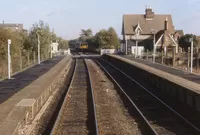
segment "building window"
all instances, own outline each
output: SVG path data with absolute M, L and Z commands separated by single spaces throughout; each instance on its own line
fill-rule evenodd
M 137 33 L 138 36 L 140 34 L 140 30 L 138 30 Z

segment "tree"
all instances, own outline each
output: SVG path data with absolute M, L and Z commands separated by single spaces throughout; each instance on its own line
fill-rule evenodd
M 0 28 L 0 54 L 1 58 L 6 58 L 7 56 L 7 45 L 8 39 L 11 39 L 12 42 L 11 46 L 11 50 L 12 58 L 18 57 L 19 54 L 21 49 L 23 48 L 24 41 L 26 37 L 22 32 L 17 32 L 13 31 L 10 29 Z
M 28 66 L 29 63 L 32 58 L 33 62 L 33 52 L 34 50 L 37 54 L 38 46 L 38 39 L 36 33 L 37 32 L 39 32 L 40 36 L 40 47 L 41 57 L 45 58 L 46 57 L 47 59 L 48 53 L 50 57 L 51 41 L 56 41 L 57 37 L 56 34 L 52 34 L 50 31 L 50 28 L 48 24 L 43 22 L 44 21 L 40 21 L 36 23 L 34 23 L 29 32 L 25 30 L 20 31 L 1 27 L 0 29 L 0 78 L 2 77 L 1 76 L 5 76 L 7 72 L 7 49 L 8 39 L 11 39 L 12 42 L 11 47 L 11 52 L 12 66 L 12 71 L 14 72 L 18 71 L 24 67 Z M 68 47 L 68 43 L 66 40 L 62 40 L 60 47 L 64 49 Z
M 88 30 L 81 29 L 81 36 L 90 37 L 92 36 L 92 30 L 90 29 L 86 29 Z
M 97 32 L 95 36 L 98 49 L 99 48 L 108 49 L 109 48 L 113 48 L 110 46 L 110 42 L 111 38 L 108 32 L 106 31 L 108 30 L 102 29 L 104 30 L 100 30 L 98 33 Z
M 75 48 L 75 45 L 78 40 L 79 42 L 79 39 L 71 39 L 73 40 L 69 40 L 69 47 L 71 48 Z
M 110 33 L 111 38 L 110 45 L 114 47 L 115 48 L 119 48 L 120 45 L 119 40 L 119 39 L 115 30 L 113 29 L 115 28 L 110 27 L 108 30 L 109 35 Z
M 87 30 L 82 29 L 81 32 L 79 39 L 74 40 L 70 40 L 69 43 L 69 44 L 71 47 L 75 45 L 74 44 L 77 40 L 80 41 L 86 41 L 88 44 L 90 49 L 96 49 L 100 48 L 109 49 L 119 48 L 120 44 L 118 36 L 115 30 L 113 29 L 115 28 L 110 27 L 108 30 L 104 29 L 101 30 L 95 34 L 95 36 L 92 35 L 92 31 L 91 29 L 87 29 Z
M 93 37 L 86 39 L 86 41 L 88 44 L 89 49 L 95 49 L 99 47 L 97 46 L 95 37 L 93 35 Z
M 179 39 L 179 43 L 180 47 L 181 47 L 186 51 L 189 49 L 187 48 L 191 46 L 190 39 L 191 38 L 193 38 L 194 43 L 194 47 L 196 47 L 198 45 L 198 41 L 196 37 L 196 35 L 191 34 L 187 34 L 183 36 Z
M 104 30 L 100 30 L 95 36 L 96 42 L 98 48 L 109 49 L 111 49 L 118 48 L 120 44 L 119 45 L 119 40 L 117 39 L 119 39 L 117 35 L 115 30 L 111 27 L 107 30 L 103 29 Z
M 50 31 L 49 25 L 43 22 L 44 21 L 40 21 L 37 23 L 33 24 L 32 29 L 31 27 L 31 31 L 29 35 L 29 41 L 31 45 L 31 48 L 35 51 L 37 51 L 38 47 L 37 49 L 38 41 L 36 33 L 38 32 L 40 36 L 39 35 L 40 41 L 40 48 L 41 56 L 43 57 L 48 56 L 46 55 L 50 53 L 50 48 L 51 50 L 50 46 L 51 42 L 52 34 Z
M 62 37 L 59 37 L 58 39 L 57 37 L 57 41 L 59 45 L 59 49 L 63 49 L 64 50 L 68 49 L 68 47 L 69 45 L 67 40 L 62 39 Z
M 88 30 L 81 29 L 81 32 L 79 40 L 84 41 L 89 38 L 93 36 L 92 31 L 91 29 L 86 29 Z

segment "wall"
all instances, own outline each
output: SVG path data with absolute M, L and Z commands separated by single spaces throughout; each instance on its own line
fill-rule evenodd
M 137 48 L 137 56 L 142 56 L 142 55 L 144 51 L 144 47 L 143 46 L 139 46 L 136 48 L 136 46 L 132 46 L 131 48 L 131 52 L 134 56 L 136 54 L 136 50 Z
M 106 54 L 117 54 L 119 52 L 118 49 L 101 49 L 100 52 L 101 55 Z
M 52 50 L 52 53 L 57 53 L 58 51 L 58 43 L 52 43 L 51 45 L 52 49 L 51 47 Z
M 188 81 L 182 78 L 173 75 L 142 64 L 117 56 L 108 55 L 104 55 L 103 57 L 108 60 L 119 68 L 123 68 L 130 75 L 134 75 L 130 77 L 137 77 L 137 80 L 141 80 L 144 81 L 150 85 L 156 86 L 158 91 L 166 95 L 167 98 L 171 98 L 180 102 L 191 109 L 191 111 L 197 111 L 199 115 L 200 109 L 200 89 L 199 84 L 193 83 L 195 82 Z

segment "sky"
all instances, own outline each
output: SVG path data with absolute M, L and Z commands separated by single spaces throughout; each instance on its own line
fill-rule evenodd
M 33 23 L 38 22 L 40 19 L 49 24 L 51 28 L 54 28 L 54 32 L 59 36 L 61 36 L 65 39 L 72 39 L 78 37 L 81 29 L 86 29 L 91 28 L 94 34 L 101 29 L 106 29 L 110 27 L 110 26 L 114 27 L 118 34 L 121 36 L 122 22 L 122 18 L 123 14 L 144 14 L 146 5 L 150 5 L 155 13 L 156 14 L 172 14 L 173 23 L 176 29 L 183 29 L 185 33 L 191 33 L 195 34 L 200 35 L 200 0 L 138 0 L 140 1 L 132 0 L 7 0 L 1 2 L 0 15 L 1 19 L 0 21 L 7 23 L 23 23 L 25 29 L 30 29 Z

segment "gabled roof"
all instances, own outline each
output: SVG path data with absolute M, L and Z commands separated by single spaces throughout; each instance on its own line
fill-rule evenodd
M 178 33 L 180 36 L 184 36 L 184 34 L 183 30 L 175 30 L 176 32 L 174 33 Z
M 138 23 L 134 29 L 135 32 L 139 31 L 138 30 L 142 31 L 141 27 L 140 26 L 139 21 Z
M 151 20 L 146 20 L 145 15 L 143 14 L 125 14 L 124 16 L 123 14 L 123 19 L 122 34 L 135 34 L 134 30 L 133 32 L 133 27 L 135 27 L 138 23 L 138 21 L 142 30 L 141 34 L 152 34 L 151 31 L 151 29 L 156 29 L 157 31 L 164 30 L 165 26 L 165 21 L 167 17 L 168 19 L 168 29 L 171 34 L 174 34 L 175 31 L 174 28 L 171 15 L 167 14 L 158 14 L 154 15 L 153 19 Z
M 156 45 L 160 45 L 169 46 L 177 46 L 177 44 L 173 38 L 170 33 L 166 32 L 165 34 L 164 32 L 156 42 Z M 169 41 L 164 41 L 164 40 L 168 40 Z

